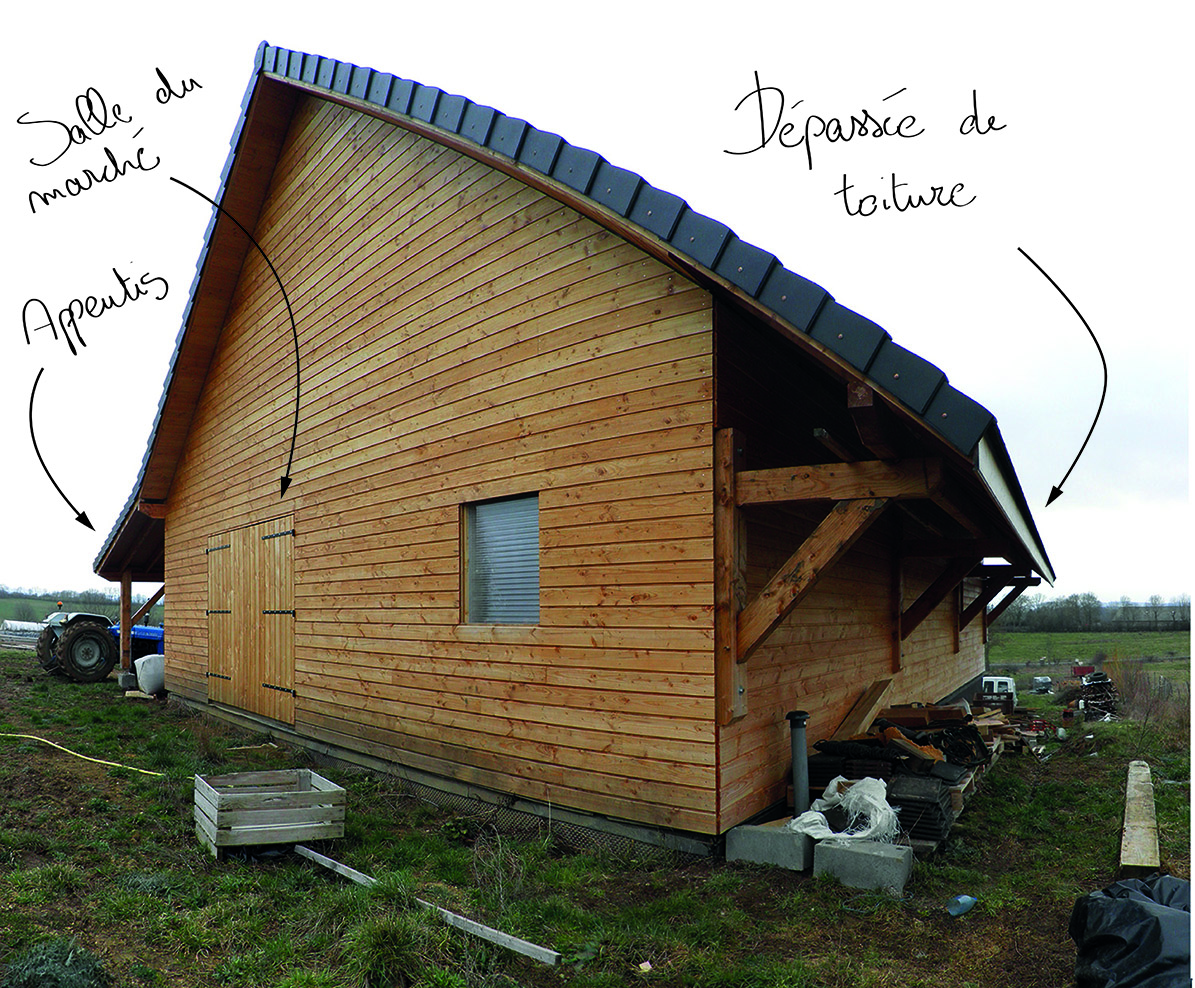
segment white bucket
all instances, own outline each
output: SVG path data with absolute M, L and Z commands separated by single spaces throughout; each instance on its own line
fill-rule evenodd
M 144 694 L 156 694 L 164 691 L 164 668 L 165 656 L 161 654 L 142 656 L 134 661 L 134 666 L 139 688 Z

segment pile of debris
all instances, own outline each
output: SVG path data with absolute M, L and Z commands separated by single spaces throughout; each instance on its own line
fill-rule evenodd
M 993 764 L 1000 751 L 1001 740 L 986 741 L 965 704 L 940 706 L 916 704 L 879 709 L 868 730 L 846 734 L 840 731 L 833 737 L 817 741 L 807 763 L 810 793 L 820 793 L 836 779 L 860 780 L 869 778 L 884 780 L 888 804 L 898 811 L 901 831 L 914 846 L 926 851 L 945 838 L 971 792 L 975 790 L 978 778 Z

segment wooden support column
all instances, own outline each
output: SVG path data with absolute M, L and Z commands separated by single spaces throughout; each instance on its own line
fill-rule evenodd
M 875 520 L 890 501 L 884 498 L 847 500 L 836 504 L 826 517 L 772 578 L 764 589 L 738 616 L 737 636 L 738 662 L 744 662 L 766 639 L 771 632 L 813 588 L 822 575 L 840 559 Z
M 920 596 L 904 613 L 901 620 L 901 638 L 906 639 L 959 584 L 969 571 L 981 562 L 981 557 L 972 556 L 953 561 L 947 568 Z
M 736 481 L 740 436 L 732 429 L 721 429 L 715 436 L 714 489 L 715 631 L 715 687 L 718 724 L 725 725 L 747 713 L 746 672 L 739 661 L 737 642 L 737 618 L 745 598 L 745 536 L 741 514 L 736 504 Z
M 904 608 L 904 530 L 903 519 L 898 515 L 896 521 L 893 552 L 891 566 L 891 612 L 892 630 L 891 653 L 891 670 L 895 673 L 903 669 L 903 647 L 902 620 Z
M 120 667 L 122 671 L 131 671 L 132 666 L 131 651 L 131 633 L 132 619 L 131 596 L 131 572 L 127 570 L 121 573 L 120 584 Z

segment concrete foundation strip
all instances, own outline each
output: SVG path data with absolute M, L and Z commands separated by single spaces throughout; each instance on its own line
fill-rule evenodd
M 498 945 L 516 952 L 550 966 L 558 964 L 561 956 L 558 952 L 532 943 L 494 929 L 421 899 L 415 898 L 416 902 L 422 907 L 437 912 L 445 923 Z M 375 885 L 377 880 L 302 845 L 295 845 L 295 853 L 337 873 L 360 885 L 369 886 Z

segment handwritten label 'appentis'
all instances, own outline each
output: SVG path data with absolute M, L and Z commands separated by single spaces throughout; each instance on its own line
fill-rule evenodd
M 167 297 L 169 286 L 166 278 L 146 272 L 134 282 L 132 276 L 123 276 L 115 266 L 112 271 L 119 286 L 119 291 L 114 290 L 105 295 L 92 295 L 72 299 L 54 315 L 49 305 L 40 298 L 30 298 L 22 308 L 22 322 L 26 343 L 33 344 L 33 335 L 44 329 L 50 329 L 54 340 L 59 340 L 59 329 L 72 355 L 77 355 L 76 340 L 81 347 L 87 347 L 79 322 L 86 317 L 96 320 L 109 311 L 146 297 L 161 301 Z
M 905 94 L 904 87 L 880 100 L 881 109 L 867 107 L 839 116 L 805 112 L 803 98 L 790 104 L 779 87 L 763 85 L 755 71 L 755 86 L 735 105 L 735 111 L 745 110 L 758 116 L 758 140 L 747 148 L 723 150 L 730 155 L 748 155 L 770 147 L 800 151 L 807 171 L 813 172 L 824 151 L 833 145 L 882 140 L 890 144 L 917 139 L 928 130 L 908 109 L 893 111 L 881 106 Z M 978 197 L 967 190 L 964 182 L 917 181 L 894 170 L 881 178 L 879 188 L 861 189 L 845 171 L 831 194 L 838 197 L 848 217 L 867 217 L 882 212 L 902 213 L 928 206 L 966 207 Z M 982 136 L 1003 130 L 1008 125 L 997 122 L 995 115 L 980 116 L 978 90 L 971 90 L 971 108 L 957 127 L 961 136 Z

